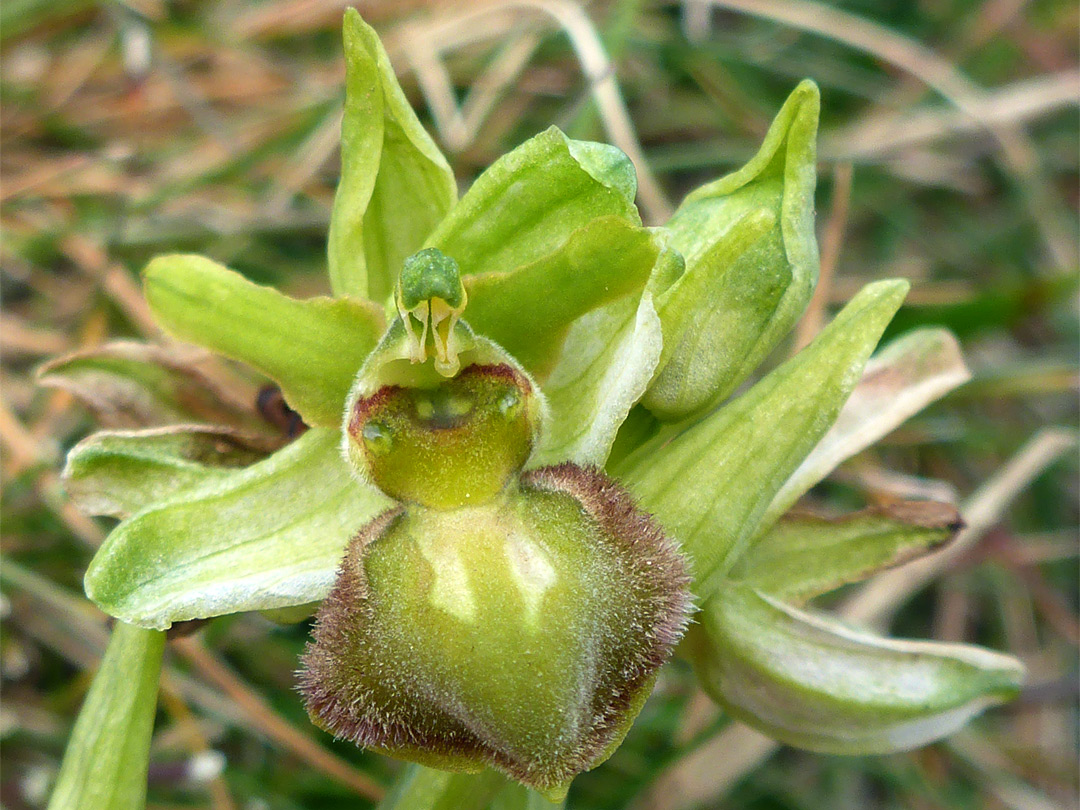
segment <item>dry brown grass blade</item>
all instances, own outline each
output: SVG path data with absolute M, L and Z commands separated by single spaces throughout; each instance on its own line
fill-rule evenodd
M 401 49 L 415 72 L 442 139 L 450 152 L 461 152 L 473 143 L 498 100 L 520 74 L 540 43 L 540 37 L 530 30 L 508 31 L 505 36 L 506 41 L 485 71 L 477 77 L 463 103 L 458 105 L 446 66 L 440 58 L 441 46 L 432 36 L 434 28 L 428 25 L 413 23 L 404 28 L 400 39 Z
M 176 639 L 171 645 L 207 680 L 222 690 L 266 737 L 291 752 L 311 767 L 345 785 L 357 794 L 376 801 L 383 797 L 385 790 L 376 781 L 325 749 L 307 735 L 284 720 L 253 690 L 242 681 L 233 671 L 210 652 L 197 638 Z
M 44 467 L 37 472 L 33 482 L 34 489 L 42 504 L 59 517 L 75 536 L 92 548 L 96 548 L 104 539 L 104 533 L 95 521 L 78 510 L 65 496 L 59 476 L 54 469 L 60 451 L 45 438 L 39 439 L 15 414 L 4 399 L 0 397 L 0 443 L 5 449 L 3 460 L 3 479 L 8 481 L 40 464 Z
M 24 319 L 16 315 L 6 314 L 0 322 L 0 349 L 8 359 L 13 355 L 46 356 L 66 352 L 71 345 L 67 336 L 58 331 L 28 324 Z
M 1065 805 L 1053 800 L 1009 773 L 1002 760 L 1001 753 L 986 742 L 969 733 L 961 732 L 948 742 L 951 751 L 970 766 L 990 794 L 1007 810 L 1061 810 Z
M 167 662 L 163 671 L 162 691 L 172 692 L 237 726 L 258 734 L 288 750 L 313 769 L 337 781 L 359 795 L 378 802 L 385 790 L 376 781 L 320 746 L 307 735 L 280 717 L 228 667 L 220 661 L 195 638 L 173 640 L 169 646 L 189 661 L 202 680 L 195 680 Z M 83 669 L 93 669 L 100 660 L 108 640 L 105 617 L 93 606 L 37 574 L 5 561 L 3 575 L 7 587 L 14 586 L 35 603 L 36 609 L 20 617 L 19 627 Z M 214 688 L 207 687 L 202 681 L 212 684 Z
M 608 137 L 629 157 L 637 170 L 639 199 L 646 221 L 656 225 L 666 221 L 673 210 L 648 164 L 616 80 L 614 67 L 609 60 L 597 31 L 581 6 L 568 0 L 505 0 L 481 4 L 425 22 L 426 33 L 422 37 L 421 52 L 410 57 L 410 64 L 420 63 L 427 73 L 422 88 L 432 87 L 435 93 L 429 101 L 433 109 L 439 109 L 441 118 L 452 119 L 457 106 L 453 99 L 446 98 L 446 81 L 437 74 L 440 68 L 431 62 L 438 57 L 427 52 L 436 44 L 443 53 L 478 39 L 478 33 L 494 23 L 496 32 L 520 23 L 521 12 L 544 15 L 555 22 L 569 38 L 597 106 Z M 395 49 L 411 48 L 408 38 L 397 37 Z M 417 28 L 409 27 L 407 31 L 416 32 Z
M 14 176 L 5 171 L 4 187 L 0 192 L 0 202 L 5 202 L 27 194 L 47 183 L 62 178 L 66 179 L 72 174 L 82 170 L 91 165 L 93 158 L 83 154 L 75 154 L 55 158 L 47 161 L 39 160 L 28 170 Z
M 38 443 L 30 432 L 15 415 L 4 400 L 0 398 L 0 441 L 7 450 L 7 456 L 4 462 L 4 471 L 7 476 L 14 477 L 35 464 L 42 458 Z
M 828 300 L 847 222 L 853 179 L 853 166 L 849 163 L 841 163 L 835 166 L 833 174 L 833 198 L 821 241 L 820 265 L 818 282 L 807 309 L 796 328 L 792 351 L 797 352 L 809 344 L 824 325 Z
M 282 215 L 287 211 L 292 199 L 320 170 L 325 163 L 335 154 L 339 147 L 342 112 L 336 111 L 326 117 L 311 133 L 296 151 L 295 158 L 291 159 L 284 170 L 277 175 L 268 193 L 264 209 L 265 216 L 272 218 Z
M 210 745 L 185 700 L 171 688 L 161 688 L 161 702 L 174 720 L 189 749 L 195 753 L 207 754 L 211 751 Z M 215 774 L 207 783 L 211 804 L 211 810 L 236 810 L 236 806 L 225 781 L 220 774 Z
M 1004 165 L 1028 198 L 1034 221 L 1039 228 L 1048 251 L 1059 270 L 1073 270 L 1078 247 L 1060 220 L 1059 209 L 1049 197 L 1049 186 L 1043 180 L 1036 150 L 1021 128 L 1012 124 L 1001 124 L 983 117 L 982 101 L 985 93 L 952 64 L 927 47 L 883 26 L 848 12 L 811 0 L 683 0 L 684 3 L 702 3 L 765 18 L 803 30 L 813 32 L 867 53 L 916 77 L 993 135 L 1000 148 Z
M 978 119 L 960 111 L 918 110 L 904 113 L 902 117 L 896 114 L 871 117 L 834 132 L 823 138 L 821 146 L 822 153 L 831 157 L 863 160 L 938 141 L 952 136 L 977 133 L 988 123 L 996 125 L 1023 125 L 1040 117 L 1071 107 L 1076 107 L 1080 101 L 1080 72 L 1066 71 L 1060 73 L 1034 77 L 988 92 L 977 102 Z
M 1058 428 L 1048 428 L 1039 432 L 995 475 L 967 500 L 962 511 L 966 526 L 949 545 L 923 558 L 884 574 L 869 582 L 844 604 L 843 613 L 849 620 L 870 624 L 887 624 L 895 611 L 911 595 L 946 572 L 953 563 L 970 549 L 990 528 L 1002 518 L 1007 507 L 1041 472 L 1064 454 L 1077 447 L 1077 436 L 1074 431 Z
M 111 298 L 125 313 L 137 329 L 144 335 L 155 335 L 160 331 L 140 290 L 126 270 L 122 266 L 110 262 L 103 248 L 87 237 L 77 234 L 73 234 L 64 239 L 62 248 L 66 255 L 82 270 L 101 284 Z

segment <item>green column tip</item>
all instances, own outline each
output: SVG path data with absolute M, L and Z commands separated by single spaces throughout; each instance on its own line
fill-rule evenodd
M 442 299 L 450 308 L 459 309 L 464 307 L 465 292 L 457 262 L 436 248 L 426 248 L 405 259 L 398 284 L 398 304 L 401 309 L 412 311 L 426 301 L 435 298 Z

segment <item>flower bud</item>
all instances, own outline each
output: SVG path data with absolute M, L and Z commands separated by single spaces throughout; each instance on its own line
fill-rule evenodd
M 979 712 L 1015 696 L 1023 681 L 1024 668 L 1017 659 L 971 645 L 886 639 L 811 610 L 801 610 L 752 587 L 732 583 L 704 605 L 686 646 L 704 690 L 738 719 L 787 744 L 816 751 L 838 754 L 883 754 L 914 749 L 951 734 Z
M 681 557 L 656 523 L 636 508 L 627 492 L 599 472 L 566 464 L 530 471 L 487 503 L 449 511 L 407 507 L 388 511 L 368 525 L 350 544 L 334 587 L 319 612 L 300 681 L 312 719 L 334 734 L 388 754 L 451 770 L 476 771 L 490 765 L 551 796 L 562 795 L 573 776 L 605 760 L 622 739 L 651 689 L 657 671 L 683 633 L 689 607 L 688 580 Z
M 817 281 L 818 255 L 813 226 L 819 91 L 813 83 L 806 80 L 797 87 L 774 120 L 757 155 L 739 169 L 690 193 L 666 224 L 673 246 L 685 257 L 685 272 L 657 300 L 663 331 L 663 346 L 659 367 L 641 403 L 662 421 L 675 422 L 703 415 L 736 390 L 787 333 L 805 309 Z

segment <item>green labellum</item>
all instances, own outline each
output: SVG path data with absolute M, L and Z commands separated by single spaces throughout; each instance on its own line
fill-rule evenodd
M 566 464 L 532 471 L 485 505 L 446 511 L 411 507 L 389 511 L 374 521 L 350 544 L 335 587 L 319 611 L 313 642 L 306 654 L 302 685 L 312 719 L 335 734 L 387 753 L 445 769 L 474 771 L 490 765 L 551 796 L 563 793 L 573 776 L 602 762 L 622 739 L 651 688 L 657 670 L 683 632 L 689 606 L 688 580 L 681 558 L 657 525 L 635 507 L 626 491 L 598 472 Z

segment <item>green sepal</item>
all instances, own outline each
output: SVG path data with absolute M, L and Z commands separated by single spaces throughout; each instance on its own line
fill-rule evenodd
M 744 167 L 689 194 L 667 224 L 674 246 L 686 257 L 686 272 L 658 307 L 664 330 L 664 352 L 660 371 L 643 402 L 661 419 L 675 421 L 703 413 L 734 391 L 790 330 L 807 305 L 817 280 L 818 258 L 814 227 L 814 193 L 816 181 L 816 140 L 820 100 L 815 83 L 805 80 L 794 90 L 772 124 L 758 153 Z
M 252 366 L 278 383 L 287 402 L 311 426 L 338 427 L 351 381 L 385 328 L 381 307 L 351 299 L 316 298 L 295 300 L 267 287 L 257 285 L 219 264 L 201 256 L 176 254 L 157 257 L 144 270 L 144 292 L 156 319 L 170 333 Z
M 732 569 L 731 578 L 789 602 L 798 603 L 846 584 L 862 580 L 882 570 L 919 557 L 950 540 L 963 525 L 956 507 L 948 504 L 924 501 L 892 503 L 833 519 L 804 514 L 788 514 L 763 535 L 753 540 L 749 548 Z
M 145 805 L 150 748 L 165 639 L 165 633 L 116 622 L 108 647 L 75 723 L 48 806 L 48 810 L 137 810 Z
M 99 422 L 108 427 L 136 428 L 185 423 L 234 424 L 252 425 L 255 421 L 252 409 L 231 401 L 199 368 L 198 359 L 170 347 L 132 341 L 113 341 L 100 346 L 71 353 L 51 360 L 38 369 L 37 380 L 39 384 L 67 391 L 92 411 Z
M 841 754 L 883 754 L 917 748 L 952 733 L 985 708 L 1016 696 L 1023 678 L 1023 667 L 1017 659 L 969 645 L 885 639 L 821 615 L 799 610 L 750 587 L 733 583 L 705 605 L 689 646 L 702 687 L 738 719 L 787 744 L 822 752 Z
M 947 329 L 927 328 L 913 331 L 892 341 L 869 360 L 858 383 L 829 431 L 778 491 L 761 522 L 761 530 L 768 528 L 803 495 L 841 463 L 876 442 L 923 408 L 970 379 L 970 374 L 963 360 L 957 340 Z
M 344 44 L 346 63 L 346 95 L 341 138 L 341 176 L 334 201 L 328 241 L 328 257 L 331 285 L 336 295 L 383 301 L 390 295 L 404 259 L 421 247 L 426 237 L 449 210 L 457 198 L 456 182 L 446 159 L 420 123 L 398 83 L 386 53 L 374 30 L 364 22 L 355 9 L 347 8 L 344 20 Z
M 864 364 L 909 288 L 907 281 L 894 280 L 867 284 L 805 350 L 769 374 L 739 398 L 672 437 L 662 432 L 618 464 L 616 471 L 644 508 L 656 516 L 688 554 L 694 576 L 694 591 L 701 599 L 710 597 L 758 529 L 760 519 L 776 492 L 831 426 L 858 379 Z
M 641 290 L 656 263 L 660 251 L 654 235 L 618 216 L 604 216 L 594 219 L 573 232 L 565 242 L 555 250 L 528 264 L 466 277 L 469 302 L 465 317 L 477 332 L 488 337 L 511 353 L 531 373 L 543 379 L 557 362 L 570 324 L 589 311 Z
M 640 226 L 640 218 L 634 205 L 636 182 L 631 161 L 615 147 L 571 140 L 553 126 L 500 158 L 480 175 L 425 243 L 438 248 L 458 262 L 463 276 L 510 271 L 536 261 L 562 247 L 572 233 L 596 217 L 617 216 Z
M 364 524 L 391 504 L 381 493 L 355 480 L 339 452 L 337 430 L 312 429 L 288 446 L 253 466 L 202 482 L 133 515 L 113 530 L 90 564 L 84 582 L 87 595 L 108 614 L 143 627 L 165 629 L 174 622 L 244 611 L 287 607 L 321 600 L 330 588 L 346 543 Z
M 250 465 L 264 458 L 274 448 L 264 439 L 244 435 L 233 429 L 194 425 L 183 425 L 132 431 L 105 431 L 94 434 L 78 443 L 68 454 L 62 478 L 66 491 L 83 513 L 122 518 L 204 480 L 227 477 L 232 470 Z

